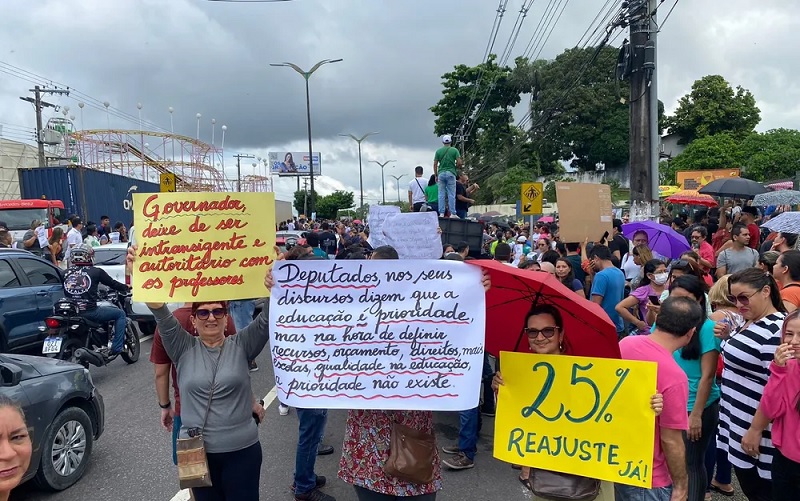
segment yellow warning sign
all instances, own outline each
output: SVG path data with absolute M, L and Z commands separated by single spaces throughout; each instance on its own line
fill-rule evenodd
M 160 173 L 160 192 L 176 192 L 176 178 L 174 173 Z
M 521 185 L 521 215 L 535 215 L 542 214 L 543 196 L 543 183 L 536 182 L 534 183 L 526 183 Z

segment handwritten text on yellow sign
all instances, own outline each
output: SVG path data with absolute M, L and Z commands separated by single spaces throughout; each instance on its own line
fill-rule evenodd
M 594 358 L 502 352 L 500 362 L 504 384 L 499 390 L 493 455 L 502 461 L 641 487 L 651 487 L 655 424 L 655 415 L 650 406 L 651 396 L 656 393 L 656 363 Z
M 267 296 L 268 292 L 263 286 L 264 275 L 274 259 L 274 194 L 270 193 L 184 193 L 133 194 L 134 220 L 137 231 L 138 252 L 132 278 L 135 301 L 152 302 L 176 302 L 242 299 Z

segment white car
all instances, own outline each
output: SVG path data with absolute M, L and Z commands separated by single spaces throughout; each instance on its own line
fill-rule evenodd
M 128 245 L 127 243 L 113 243 L 93 248 L 95 249 L 94 266 L 107 272 L 111 278 L 121 283 L 125 283 L 125 263 Z M 148 335 L 152 334 L 155 328 L 155 321 L 148 307 L 143 302 L 133 302 L 131 319 L 137 322 L 140 330 L 143 334 Z M 172 311 L 182 306 L 182 303 L 167 303 L 168 308 Z

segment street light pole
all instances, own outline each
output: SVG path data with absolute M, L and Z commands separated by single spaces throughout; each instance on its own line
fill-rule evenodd
M 237 192 L 241 192 L 241 158 L 257 158 L 253 155 L 245 154 L 238 154 L 233 157 L 237 159 Z
M 392 175 L 389 176 L 393 178 L 396 180 L 398 202 L 401 202 L 400 197 L 400 187 L 399 182 L 405 175 L 396 176 Z
M 343 59 L 332 59 L 323 60 L 314 65 L 309 71 L 305 71 L 295 64 L 286 62 L 282 63 L 271 63 L 270 66 L 281 67 L 290 67 L 302 76 L 305 80 L 307 112 L 308 143 L 309 151 L 309 171 L 311 193 L 310 202 L 310 213 L 314 213 L 315 209 L 314 188 L 314 174 L 313 155 L 310 102 L 309 80 L 312 74 L 323 65 L 331 63 L 341 62 Z M 299 177 L 298 179 L 298 187 L 299 185 Z
M 360 188 L 360 207 L 363 208 L 364 202 L 363 179 L 362 162 L 361 147 L 361 143 L 368 137 L 374 135 L 379 134 L 379 132 L 370 132 L 365 134 L 359 138 L 352 134 L 338 134 L 344 137 L 349 137 L 358 143 L 359 159 L 359 166 Z
M 371 162 L 378 164 L 381 168 L 382 169 L 381 174 L 382 172 L 382 196 L 383 202 L 381 202 L 385 205 L 386 204 L 385 191 L 384 169 L 387 164 L 393 162 L 397 161 L 395 160 L 389 160 L 382 163 L 377 161 L 372 160 Z

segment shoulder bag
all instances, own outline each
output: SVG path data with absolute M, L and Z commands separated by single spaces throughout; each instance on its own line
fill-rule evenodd
M 426 212 L 430 210 L 430 209 L 427 203 L 427 195 L 425 192 L 425 190 L 421 185 L 418 180 L 420 178 L 415 178 L 416 182 L 417 183 L 426 199 L 422 204 L 420 208 L 419 212 Z M 412 209 L 413 211 L 413 206 Z
M 598 497 L 600 488 L 600 480 L 569 474 L 532 468 L 530 481 L 531 489 L 536 496 L 553 501 L 592 501 Z
M 395 420 L 392 424 L 390 444 L 390 454 L 383 468 L 386 474 L 414 484 L 427 484 L 433 481 L 434 475 L 434 455 L 436 446 L 434 435 L 399 424 Z
M 179 483 L 181 489 L 208 487 L 212 486 L 205 448 L 203 434 L 207 421 L 215 390 L 215 383 L 217 371 L 223 354 L 224 346 L 224 341 L 217 362 L 214 366 L 210 392 L 202 428 L 190 430 L 190 437 L 178 439 L 176 446 Z

